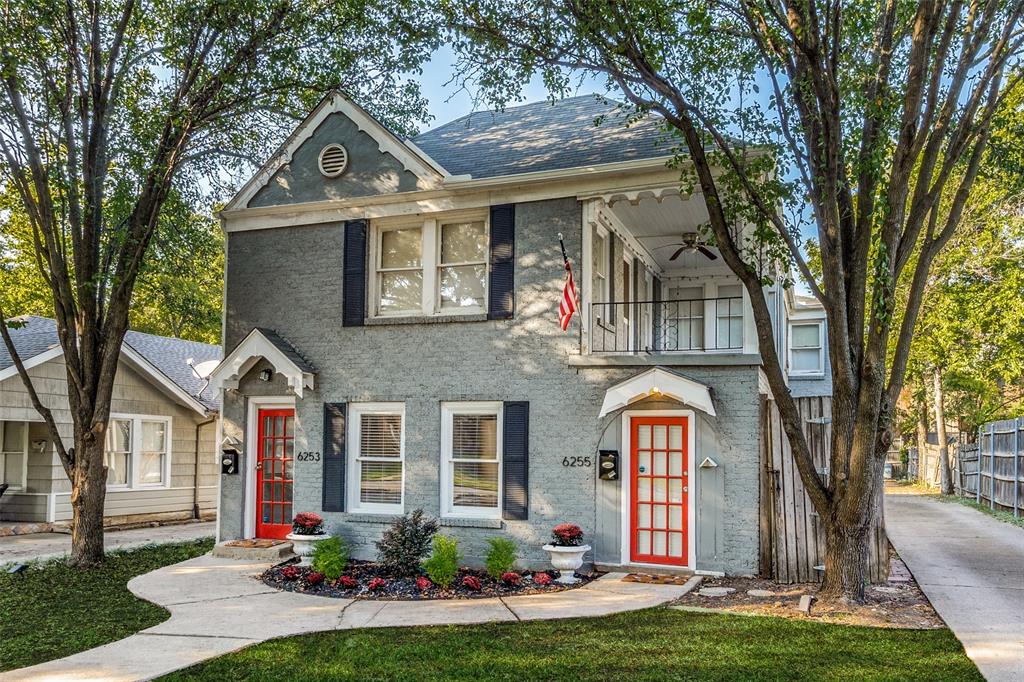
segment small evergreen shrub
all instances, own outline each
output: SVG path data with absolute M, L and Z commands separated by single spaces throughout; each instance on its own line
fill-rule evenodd
M 517 546 L 513 540 L 503 537 L 493 537 L 488 540 L 489 548 L 485 555 L 485 564 L 487 572 L 493 579 L 499 580 L 502 575 L 512 570 L 517 558 Z
M 438 528 L 437 520 L 425 516 L 422 510 L 418 509 L 399 518 L 390 525 L 376 544 L 379 563 L 391 573 L 401 576 L 411 576 L 418 572 L 421 561 L 428 551 Z
M 342 538 L 334 536 L 319 542 L 315 545 L 311 562 L 314 570 L 322 574 L 329 580 L 337 580 L 342 574 L 347 566 L 349 559 L 349 548 Z
M 447 589 L 457 576 L 459 563 L 462 558 L 458 550 L 456 538 L 443 535 L 436 535 L 433 539 L 433 551 L 431 557 L 423 563 L 423 567 L 432 582 L 442 588 Z

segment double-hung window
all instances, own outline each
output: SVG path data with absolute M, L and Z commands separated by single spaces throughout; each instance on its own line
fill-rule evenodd
M 742 285 L 723 285 L 718 287 L 718 297 L 716 301 L 716 349 L 734 349 L 743 347 L 743 312 Z
M 349 453 L 349 470 L 352 474 L 349 485 L 350 511 L 372 513 L 403 513 L 404 472 L 404 403 L 354 403 L 350 406 Z
M 611 299 L 609 292 L 609 241 L 610 237 L 608 233 L 599 228 L 595 227 L 592 232 L 591 253 L 591 292 L 592 302 L 596 304 L 606 303 L 610 305 L 594 305 L 594 312 L 597 324 L 602 325 L 613 316 L 610 303 Z
M 0 482 L 9 485 L 12 490 L 24 490 L 27 484 L 27 462 L 29 430 L 29 423 L 19 421 L 0 421 Z
M 373 257 L 375 272 L 373 280 L 374 313 L 377 317 L 424 315 L 442 315 L 486 312 L 487 300 L 489 241 L 489 225 L 486 215 L 468 214 L 397 223 L 384 222 L 374 226 Z
M 443 403 L 442 408 L 442 470 L 441 474 L 442 502 L 442 515 L 451 517 L 501 518 L 502 442 L 502 402 L 475 402 L 470 403 Z
M 791 322 L 789 329 L 789 375 L 820 376 L 824 374 L 824 349 L 822 341 L 822 324 L 817 321 L 802 323 Z
M 105 444 L 105 463 L 108 469 L 107 483 L 110 488 L 163 487 L 169 485 L 169 468 L 171 444 L 171 419 L 163 417 L 116 415 L 111 417 Z

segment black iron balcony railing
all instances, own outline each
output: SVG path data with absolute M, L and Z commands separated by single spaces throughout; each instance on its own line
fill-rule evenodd
M 737 350 L 743 348 L 743 308 L 741 296 L 705 299 L 653 301 L 592 303 L 590 321 L 590 353 L 682 352 Z

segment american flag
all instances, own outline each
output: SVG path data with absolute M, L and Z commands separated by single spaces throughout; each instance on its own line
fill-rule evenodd
M 573 315 L 576 311 L 577 307 L 577 296 L 572 271 L 568 260 L 565 260 L 565 267 L 567 275 L 559 307 L 559 320 L 560 326 L 563 331 L 567 330 Z

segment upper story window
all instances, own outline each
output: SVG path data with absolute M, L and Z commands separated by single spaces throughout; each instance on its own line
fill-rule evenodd
M 116 415 L 111 418 L 107 434 L 105 449 L 105 463 L 108 469 L 107 480 L 108 487 L 142 487 L 165 486 L 169 485 L 169 466 L 171 450 L 171 420 L 165 417 L 131 416 Z
M 29 437 L 29 423 L 19 421 L 0 421 L 0 483 L 9 485 L 12 490 L 24 490 L 27 484 L 27 460 Z
M 367 403 L 350 405 L 349 471 L 353 472 L 349 492 L 352 502 L 350 510 L 354 512 L 371 512 L 402 513 L 404 484 L 404 403 Z
M 743 347 L 743 316 L 742 285 L 719 285 L 717 293 L 716 306 L 716 349 L 734 349 Z
M 452 218 L 431 218 L 419 221 L 375 225 L 373 232 L 373 308 L 375 316 L 429 315 L 485 312 L 487 299 L 489 227 L 486 215 L 471 215 Z
M 789 328 L 789 375 L 822 376 L 824 372 L 824 359 L 823 326 L 821 322 L 791 322 Z

